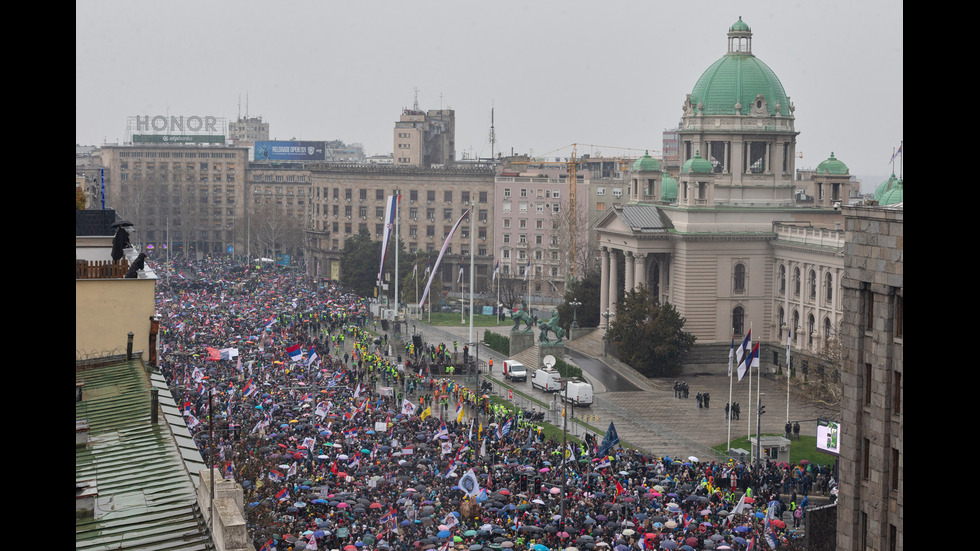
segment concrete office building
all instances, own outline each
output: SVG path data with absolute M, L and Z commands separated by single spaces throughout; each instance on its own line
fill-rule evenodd
M 459 291 L 458 286 L 454 287 L 461 265 L 464 271 L 464 281 L 469 282 L 469 254 L 475 252 L 475 285 L 478 293 L 489 289 L 494 251 L 492 225 L 494 214 L 493 193 L 494 177 L 491 168 L 425 168 L 384 165 L 335 165 L 323 163 L 308 165 L 312 179 L 313 208 L 310 228 L 307 234 L 307 257 L 313 271 L 321 277 L 335 280 L 340 278 L 340 261 L 346 240 L 365 229 L 374 240 L 381 240 L 384 230 L 384 216 L 387 197 L 397 193 L 401 195 L 399 234 L 408 254 L 430 257 L 433 264 L 447 236 L 456 222 L 467 208 L 472 208 L 472 216 L 462 222 L 449 244 L 440 268 L 440 276 L 445 289 Z M 475 251 L 470 249 L 470 231 L 474 231 Z
M 201 144 L 193 145 L 154 143 L 140 143 L 127 145 L 107 145 L 102 148 L 102 162 L 106 172 L 113 176 L 106 180 L 106 204 L 135 225 L 136 233 L 132 239 L 160 256 L 166 248 L 187 253 L 224 254 L 244 244 L 245 229 L 240 224 L 244 219 L 247 156 L 248 148 Z
M 846 315 L 842 327 L 844 395 L 842 401 L 837 546 L 842 551 L 902 549 L 904 508 L 904 414 L 903 342 L 904 332 L 904 244 L 903 205 L 843 207 L 847 239 L 843 291 Z
M 427 168 L 452 165 L 455 161 L 455 112 L 450 109 L 430 110 L 426 112 L 418 109 L 417 105 L 412 109 L 404 109 L 399 119 L 395 124 L 393 135 L 393 156 L 395 165 Z

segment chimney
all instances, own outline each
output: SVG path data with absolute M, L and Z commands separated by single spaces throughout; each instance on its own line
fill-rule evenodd
M 94 517 L 95 500 L 98 496 L 97 485 L 95 479 L 90 480 L 76 481 L 76 518 L 90 518 Z

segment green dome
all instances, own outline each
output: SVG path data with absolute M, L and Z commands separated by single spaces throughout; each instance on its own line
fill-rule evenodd
M 820 163 L 816 170 L 817 174 L 822 175 L 822 174 L 839 175 L 847 175 L 849 171 L 848 167 L 842 162 L 835 158 L 832 151 L 830 158 Z
M 740 16 L 738 21 L 731 26 L 729 30 L 731 32 L 750 32 L 750 28 L 742 20 Z
M 711 173 L 714 171 L 710 161 L 700 157 L 699 151 L 697 151 L 694 156 L 683 164 L 681 169 L 681 173 Z
M 635 172 L 655 172 L 660 171 L 660 165 L 659 161 L 650 156 L 647 150 L 644 156 L 636 160 L 633 165 L 632 170 Z
M 882 201 L 883 196 L 888 192 L 896 188 L 901 189 L 904 180 L 898 179 L 893 173 L 890 178 L 880 184 L 876 189 L 873 195 L 873 199 L 879 201 L 879 204 L 884 204 Z
M 707 115 L 736 115 L 736 104 L 741 105 L 740 114 L 747 115 L 764 107 L 766 113 L 771 116 L 776 115 L 777 103 L 780 116 L 791 116 L 790 101 L 781 83 L 775 74 L 767 65 L 752 54 L 751 48 L 739 49 L 733 46 L 727 54 L 713 64 L 704 72 L 695 85 L 690 95 L 690 105 L 695 114 L 700 113 Z M 731 32 L 751 39 L 751 33 L 747 25 L 739 19 L 732 27 Z M 760 96 L 764 103 L 760 105 L 755 104 Z
M 903 202 L 903 188 L 901 185 L 884 193 L 879 201 L 879 205 L 890 205 Z
M 666 202 L 677 202 L 679 187 L 677 181 L 672 178 L 665 170 L 662 174 L 661 193 L 661 201 Z

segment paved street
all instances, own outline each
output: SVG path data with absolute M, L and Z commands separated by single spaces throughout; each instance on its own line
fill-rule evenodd
M 748 377 L 732 385 L 732 399 L 741 405 L 741 418 L 730 423 L 725 418 L 725 405 L 729 398 L 729 378 L 724 376 L 697 376 L 688 378 L 689 399 L 674 398 L 673 380 L 647 379 L 612 359 L 603 359 L 600 331 L 574 341 L 566 341 L 566 361 L 580 366 L 595 389 L 596 403 L 587 410 L 580 408 L 576 411 L 576 417 L 583 413 L 593 416 L 588 423 L 604 432 L 610 421 L 614 422 L 621 439 L 658 456 L 686 457 L 693 455 L 702 459 L 709 457 L 708 448 L 725 442 L 729 437 L 736 438 L 755 432 L 757 419 L 755 413 L 756 393 L 761 390 L 766 412 L 762 417 L 762 434 L 783 434 L 787 413 L 787 392 L 784 380 L 762 379 L 760 390 L 758 377 L 752 378 L 752 395 L 750 399 Z M 832 416 L 832 412 L 804 404 L 803 400 L 791 395 L 789 401 L 789 419 L 801 422 L 801 435 L 815 435 L 815 418 Z M 418 328 L 428 342 L 460 341 L 460 346 L 468 339 L 469 327 L 431 327 L 418 322 Z M 485 329 L 508 336 L 513 324 L 502 322 L 500 326 L 473 329 L 474 340 L 482 340 Z M 495 358 L 494 376 L 500 377 L 499 365 L 506 357 L 480 346 L 481 363 L 489 356 Z M 512 385 L 525 393 L 550 402 L 551 396 L 536 390 L 528 382 Z M 709 407 L 698 409 L 695 397 L 699 391 L 710 394 Z

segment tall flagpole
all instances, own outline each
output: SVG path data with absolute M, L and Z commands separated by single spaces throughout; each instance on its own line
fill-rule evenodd
M 473 335 L 474 312 L 473 303 L 474 275 L 475 253 L 475 228 L 473 212 L 475 208 L 475 202 L 471 201 L 470 216 L 470 267 L 469 282 L 470 286 L 469 307 L 470 312 L 469 325 L 469 337 L 468 342 L 474 342 Z
M 497 299 L 496 304 L 497 308 L 496 310 L 497 314 L 496 318 L 497 318 L 496 322 L 498 326 L 499 325 L 502 312 L 502 306 L 500 302 L 500 274 L 495 270 L 495 278 L 497 281 Z M 497 261 L 499 267 L 499 258 Z
M 787 337 L 786 350 L 786 368 L 787 392 L 786 415 L 786 422 L 790 423 L 790 415 L 789 411 L 790 403 L 790 377 L 791 373 L 790 352 L 790 347 L 792 330 L 790 329 Z
M 743 356 L 747 363 L 747 367 L 749 379 L 748 399 L 750 403 L 748 408 L 747 425 L 747 438 L 751 440 L 752 429 L 751 414 L 752 410 L 751 403 L 752 376 L 751 363 L 749 360 L 748 356 Z M 751 341 L 749 344 L 749 355 L 751 352 Z M 752 323 L 750 325 L 750 335 L 751 333 Z M 758 442 L 755 443 L 758 447 Z
M 394 303 L 395 321 L 395 326 L 397 329 L 398 317 L 399 294 L 398 296 L 399 286 L 399 222 L 400 214 L 399 210 L 400 204 L 400 193 L 396 188 L 395 193 L 395 240 L 394 244 L 395 250 L 395 272 L 394 293 L 395 305 Z
M 729 358 L 728 373 L 730 385 L 729 386 L 729 398 L 727 406 L 728 410 L 726 414 L 728 423 L 728 444 L 726 448 L 726 454 L 731 449 L 730 445 L 731 441 L 731 423 L 733 383 L 733 362 L 735 353 L 734 352 L 734 327 L 732 330 L 732 347 L 730 351 Z

